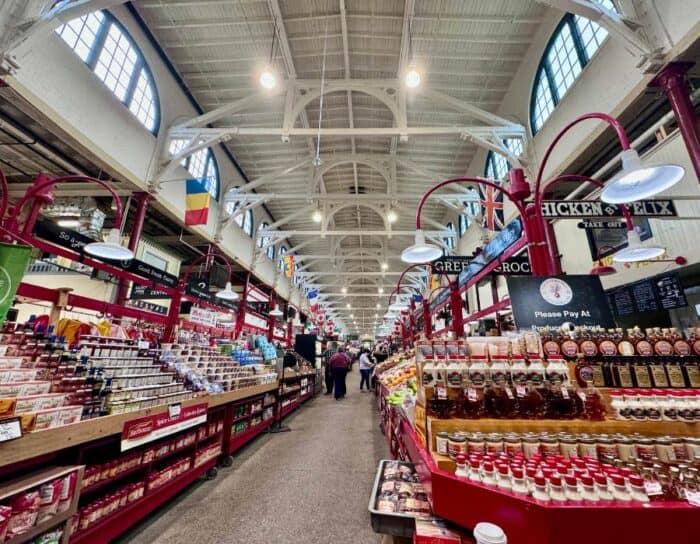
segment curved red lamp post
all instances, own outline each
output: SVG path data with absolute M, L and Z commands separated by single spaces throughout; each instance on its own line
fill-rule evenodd
M 238 294 L 233 291 L 230 279 L 232 275 L 232 268 L 226 257 L 216 249 L 212 248 L 205 254 L 199 256 L 190 263 L 178 285 L 176 295 L 171 298 L 168 316 L 168 324 L 165 330 L 164 338 L 171 340 L 179 314 L 182 298 L 191 272 L 195 266 L 206 260 L 218 258 L 224 265 L 227 269 L 227 276 L 229 279 L 226 284 L 226 288 L 215 295 L 228 300 L 234 300 L 238 298 Z

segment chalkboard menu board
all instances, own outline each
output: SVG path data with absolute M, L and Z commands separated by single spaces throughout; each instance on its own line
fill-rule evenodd
M 607 292 L 614 314 L 619 317 L 629 316 L 635 313 L 650 312 L 678 308 L 688 306 L 678 274 L 665 274 L 616 288 Z

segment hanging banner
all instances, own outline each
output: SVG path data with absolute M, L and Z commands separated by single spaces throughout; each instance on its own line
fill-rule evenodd
M 599 201 L 577 200 L 568 200 L 564 201 L 558 200 L 544 200 L 541 206 L 542 216 L 548 218 L 581 218 L 585 219 L 601 217 L 624 217 L 621 206 L 614 204 L 610 204 Z M 643 200 L 627 204 L 630 215 L 638 217 L 676 217 L 677 213 L 674 202 L 670 200 Z
M 130 299 L 125 302 L 127 306 L 159 314 L 160 315 L 168 315 L 168 307 L 150 302 L 146 300 Z
M 153 299 L 170 299 L 171 297 L 169 294 L 163 291 L 142 285 L 137 284 L 133 284 L 129 298 L 132 300 Z
M 19 284 L 21 281 L 29 261 L 32 249 L 28 246 L 0 243 L 0 323 L 4 322 L 6 315 L 14 300 Z
M 492 274 L 503 275 L 531 275 L 532 273 L 529 258 L 527 254 L 522 254 L 509 257 L 509 258 L 502 262 L 493 270 Z
M 443 256 L 432 262 L 435 275 L 458 275 L 466 268 L 470 265 L 472 258 L 471 256 Z
M 294 255 L 284 255 L 284 262 L 285 278 L 292 278 L 294 270 Z
M 516 325 L 521 330 L 537 327 L 550 327 L 558 329 L 563 323 L 568 322 L 581 326 L 599 326 L 605 328 L 614 328 L 615 324 L 599 277 L 588 275 L 567 275 L 554 277 L 536 277 L 514 276 L 506 278 L 509 295 Z
M 217 323 L 217 313 L 212 311 L 197 307 L 198 306 L 194 306 L 190 309 L 189 320 L 195 323 L 208 326 L 215 327 Z
M 44 220 L 38 220 L 35 225 L 34 234 L 40 238 L 56 245 L 73 251 L 81 255 L 85 254 L 84 249 L 86 245 L 96 241 L 76 231 L 58 226 L 55 222 Z M 115 267 L 151 280 L 165 286 L 175 288 L 178 284 L 178 278 L 173 275 L 137 259 L 121 260 L 99 259 L 101 261 Z

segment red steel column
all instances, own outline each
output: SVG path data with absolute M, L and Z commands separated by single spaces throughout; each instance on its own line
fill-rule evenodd
M 666 95 L 673 110 L 697 177 L 700 181 L 700 121 L 691 101 L 689 88 L 686 81 L 685 74 L 694 64 L 687 62 L 674 62 L 667 65 L 652 81 L 648 86 L 661 88 Z
M 286 333 L 287 337 L 287 347 L 291 349 L 293 346 L 292 338 L 293 334 L 293 321 L 291 318 L 287 318 L 287 329 Z
M 545 238 L 541 225 L 544 221 L 539 210 L 535 210 L 535 204 L 529 203 L 525 210 L 525 217 L 523 217 L 523 226 L 528 245 L 528 253 L 531 265 L 532 273 L 535 276 L 544 276 L 549 274 L 549 257 L 548 244 Z
M 33 198 L 30 210 L 23 224 L 21 235 L 26 238 L 31 235 L 42 206 L 54 202 L 54 190 L 53 186 L 48 186 L 36 193 Z M 47 174 L 39 173 L 33 181 L 33 187 L 43 184 L 51 179 Z M 17 228 L 17 225 L 9 225 L 10 229 Z M 17 211 L 21 214 L 21 209 Z M 31 186 L 28 191 L 32 190 Z
M 432 324 L 429 304 L 428 300 L 424 298 L 422 302 L 422 310 L 424 323 L 423 324 L 423 328 L 426 339 L 431 339 L 432 335 Z
M 243 327 L 245 319 L 246 305 L 247 300 L 248 290 L 250 279 L 250 273 L 247 273 L 243 292 L 239 304 L 238 309 L 238 313 L 235 325 L 235 338 L 237 339 L 240 337 Z
M 462 301 L 459 290 L 455 282 L 454 282 L 449 285 L 450 293 L 450 303 L 452 314 L 452 330 L 454 331 L 457 338 L 464 336 L 464 323 L 462 313 Z
M 412 296 L 409 306 L 409 310 L 410 336 L 411 342 L 413 342 L 415 338 L 416 330 L 416 320 L 415 315 L 416 305 L 415 301 Z
M 174 330 L 178 322 L 182 298 L 185 288 L 184 282 L 180 281 L 177 290 L 170 300 L 170 304 L 167 319 L 167 324 L 165 329 L 164 338 L 163 336 L 165 342 L 172 342 L 176 340 L 173 338 Z
M 546 242 L 546 246 L 549 254 L 549 264 L 548 275 L 561 275 L 563 272 L 561 265 L 561 257 L 560 255 L 553 224 L 545 219 L 541 222 L 544 227 L 544 233 Z
M 134 220 L 134 224 L 130 234 L 128 246 L 131 251 L 135 253 L 142 234 L 144 223 L 149 202 L 154 198 L 148 192 L 137 192 L 132 195 L 137 204 L 136 213 Z M 115 299 L 115 304 L 120 305 L 124 305 L 127 295 L 128 288 L 130 282 L 125 279 L 120 279 L 117 289 Z
M 275 319 L 272 315 L 268 315 L 268 325 L 267 338 L 268 342 L 272 342 L 274 338 L 274 333 Z M 276 305 L 276 294 L 273 290 L 270 295 L 270 299 L 268 307 L 270 312 L 275 309 Z

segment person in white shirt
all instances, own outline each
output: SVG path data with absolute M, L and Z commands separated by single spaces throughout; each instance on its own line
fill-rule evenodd
M 365 385 L 366 383 L 368 392 L 371 388 L 370 383 L 370 377 L 374 364 L 371 359 L 368 350 L 364 349 L 361 354 L 359 360 L 359 366 L 361 378 L 360 389 L 363 390 L 364 383 Z

